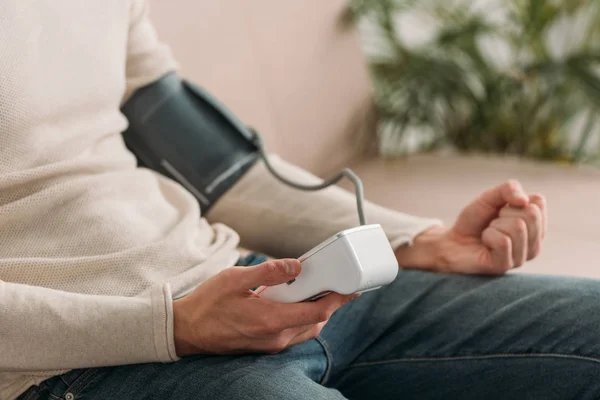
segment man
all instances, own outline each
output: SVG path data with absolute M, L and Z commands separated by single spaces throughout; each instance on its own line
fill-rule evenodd
M 173 70 L 176 65 L 148 22 L 145 0 L 61 0 L 4 0 L 0 8 L 0 369 L 0 399 L 183 399 L 339 399 L 343 398 L 596 399 L 600 396 L 598 282 L 581 280 L 519 276 L 489 278 L 466 275 L 499 275 L 537 256 L 546 230 L 546 206 L 542 196 L 527 194 L 514 180 L 488 190 L 466 207 L 452 227 L 369 205 L 366 212 L 372 222 L 382 224 L 402 266 L 407 268 L 391 286 L 355 298 L 334 293 L 314 303 L 282 304 L 266 301 L 248 288 L 283 283 L 300 274 L 299 262 L 289 258 L 238 268 L 238 232 L 253 249 L 278 257 L 295 257 L 335 232 L 355 224 L 353 196 L 336 188 L 309 195 L 279 185 L 259 163 L 218 202 L 209 216 L 212 225 L 200 217 L 195 199 L 176 183 L 138 167 L 119 136 L 127 124 L 118 108 L 134 91 Z M 274 157 L 277 167 L 288 176 L 309 182 L 316 178 Z

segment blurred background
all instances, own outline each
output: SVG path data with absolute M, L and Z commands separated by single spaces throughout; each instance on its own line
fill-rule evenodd
M 528 191 L 546 194 L 550 209 L 550 231 L 542 256 L 521 271 L 526 272 L 600 277 L 596 259 L 600 251 L 600 215 L 596 214 L 600 201 L 600 2 L 593 0 L 306 0 L 300 2 L 225 0 L 152 0 L 152 17 L 163 40 L 169 43 L 180 64 L 182 74 L 215 94 L 241 118 L 261 131 L 270 150 L 322 177 L 349 165 L 365 180 L 367 199 L 411 214 L 441 218 L 449 225 L 463 206 L 484 189 L 510 178 L 520 179 Z

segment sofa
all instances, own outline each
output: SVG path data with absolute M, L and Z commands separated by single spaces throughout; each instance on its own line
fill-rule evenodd
M 242 0 L 174 0 L 167 2 L 151 0 L 151 15 L 162 39 L 169 43 L 179 63 L 182 75 L 211 91 L 244 120 L 263 133 L 269 150 L 321 176 L 325 176 L 344 166 L 351 166 L 364 179 L 367 198 L 388 207 L 423 216 L 438 217 L 450 224 L 462 206 L 484 189 L 510 178 L 520 179 L 528 191 L 545 193 L 549 206 L 549 231 L 541 257 L 515 272 L 600 277 L 600 266 L 596 266 L 595 259 L 600 249 L 600 229 L 596 229 L 600 216 L 596 212 L 600 194 L 600 171 L 593 168 L 540 163 L 501 156 L 442 154 L 415 155 L 404 159 L 389 160 L 380 158 L 374 153 L 376 121 L 372 109 L 372 87 L 366 61 L 360 47 L 357 31 L 349 19 L 346 0 L 306 0 L 299 2 L 272 0 L 249 2 Z

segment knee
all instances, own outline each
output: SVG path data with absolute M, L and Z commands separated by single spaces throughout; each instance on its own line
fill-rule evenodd
M 568 277 L 548 277 L 542 278 L 533 292 L 533 296 L 538 296 L 542 306 L 566 307 L 575 312 L 580 312 L 587 309 L 596 309 L 600 303 L 600 281 L 588 279 L 584 279 Z
M 526 289 L 521 292 L 521 297 L 515 303 L 524 303 L 529 310 L 530 322 L 538 322 L 541 328 L 545 326 L 555 332 L 560 330 L 577 335 L 584 335 L 589 331 L 595 338 L 600 331 L 600 313 L 598 309 L 600 305 L 600 281 L 567 277 L 535 277 L 523 275 L 518 278 L 517 286 L 523 284 Z

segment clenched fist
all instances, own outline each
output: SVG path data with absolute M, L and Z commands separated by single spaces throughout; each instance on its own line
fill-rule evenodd
M 504 273 L 513 268 L 522 266 L 525 262 L 534 258 L 540 253 L 547 226 L 547 206 L 543 196 L 535 194 L 527 194 L 519 182 L 512 180 L 486 191 L 462 210 L 453 226 L 449 228 L 438 227 L 430 229 L 416 238 L 413 246 L 400 248 L 396 252 L 400 266 L 434 270 L 440 272 L 495 275 Z

